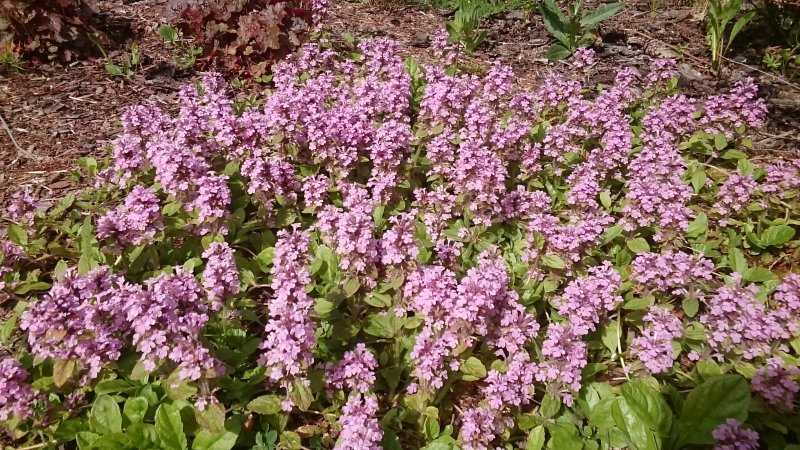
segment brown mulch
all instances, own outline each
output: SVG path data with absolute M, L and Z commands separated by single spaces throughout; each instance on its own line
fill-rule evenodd
M 11 191 L 25 185 L 32 185 L 41 197 L 56 197 L 73 186 L 68 173 L 78 157 L 89 155 L 104 156 L 111 141 L 119 131 L 118 116 L 124 106 L 150 101 L 170 108 L 180 86 L 198 77 L 197 73 L 178 73 L 171 64 L 172 55 L 155 31 L 161 23 L 166 0 L 107 0 L 98 2 L 101 9 L 121 20 L 129 20 L 134 33 L 126 44 L 136 42 L 146 58 L 131 81 L 112 77 L 105 71 L 103 60 L 78 61 L 68 66 L 38 65 L 20 72 L 0 75 L 0 112 L 18 145 L 13 143 L 7 131 L 0 126 L 0 204 Z M 625 12 L 605 23 L 595 41 L 599 59 L 594 81 L 608 84 L 617 68 L 630 65 L 645 74 L 649 63 L 654 57 L 675 57 L 680 61 L 682 89 L 691 94 L 707 94 L 718 89 L 717 79 L 710 70 L 703 23 L 690 7 L 670 6 L 651 11 L 649 1 L 628 2 Z M 329 22 L 331 39 L 340 39 L 344 32 L 357 36 L 385 36 L 399 41 L 404 56 L 412 56 L 424 62 L 433 61 L 429 44 L 453 11 L 423 10 L 412 6 L 388 3 L 370 4 L 341 1 L 333 6 Z M 551 39 L 537 13 L 530 11 L 512 11 L 489 18 L 484 24 L 489 33 L 486 43 L 465 62 L 477 70 L 486 69 L 492 60 L 498 60 L 513 67 L 522 85 L 535 86 L 550 71 L 569 70 L 566 64 L 549 62 L 545 57 Z M 760 136 L 755 137 L 758 151 L 798 156 L 800 147 L 800 84 L 760 71 L 760 54 L 744 45 L 741 53 L 732 56 L 721 84 L 745 76 L 756 76 L 771 105 L 770 123 Z M 110 59 L 117 61 L 128 51 L 128 47 L 108 50 Z

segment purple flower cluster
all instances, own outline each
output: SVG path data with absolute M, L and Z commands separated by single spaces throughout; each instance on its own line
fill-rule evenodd
M 2 253 L 2 262 L 0 266 L 8 267 L 25 258 L 25 252 L 23 248 L 6 239 L 0 240 L 0 253 Z
M 639 359 L 651 374 L 655 374 L 668 372 L 672 367 L 674 360 L 673 340 L 679 339 L 682 335 L 682 325 L 680 320 L 668 309 L 660 307 L 651 307 L 642 320 L 649 325 L 642 330 L 642 334 L 633 340 L 631 348 L 631 354 Z
M 221 301 L 233 297 L 239 293 L 239 274 L 234 255 L 233 249 L 225 242 L 213 242 L 202 255 L 206 260 L 206 266 L 203 272 L 203 286 L 208 292 L 208 296 L 212 303 L 212 308 L 217 311 L 221 305 Z
M 220 155 L 238 156 L 255 145 L 252 133 L 246 131 L 247 121 L 236 117 L 226 90 L 224 81 L 219 74 L 207 74 L 203 79 L 199 90 L 194 86 L 187 86 L 179 92 L 181 107 L 176 118 L 170 117 L 155 106 L 137 106 L 127 109 L 122 116 L 123 134 L 114 142 L 112 167 L 100 174 L 99 181 L 105 181 L 124 186 L 144 171 L 152 170 L 163 191 L 181 201 L 186 209 L 196 212 L 198 233 L 206 233 L 216 230 L 224 233 L 225 229 L 218 222 L 226 216 L 230 200 L 230 191 L 227 185 L 227 177 L 215 172 L 215 156 Z
M 161 210 L 158 198 L 153 190 L 137 185 L 127 196 L 124 203 L 97 220 L 97 235 L 99 239 L 106 239 L 122 246 L 144 244 L 152 241 L 156 233 L 163 228 Z
M 65 274 L 63 280 L 54 284 L 48 293 L 40 300 L 30 305 L 22 315 L 20 327 L 28 332 L 28 342 L 33 354 L 40 357 L 49 357 L 61 360 L 75 360 L 84 365 L 88 372 L 84 379 L 85 383 L 97 377 L 104 365 L 119 358 L 131 325 L 126 321 L 125 312 L 130 297 L 136 294 L 137 288 L 126 283 L 122 277 L 112 274 L 108 267 L 100 267 L 83 276 L 72 268 Z
M 800 375 L 800 369 L 793 367 L 785 368 L 783 360 L 779 358 L 769 358 L 766 367 L 757 370 L 751 381 L 751 386 L 753 391 L 761 395 L 770 405 L 780 407 L 786 411 L 790 411 L 794 409 L 794 400 L 798 392 L 800 392 L 800 386 L 795 379 Z
M 746 78 L 735 82 L 729 93 L 711 96 L 707 98 L 703 106 L 704 113 L 701 119 L 701 125 L 706 132 L 711 134 L 722 133 L 729 137 L 733 136 L 737 129 L 747 128 L 756 129 L 764 126 L 768 110 L 766 100 L 757 97 L 758 88 L 753 78 Z
M 342 186 L 344 197 L 343 209 L 328 205 L 318 213 L 318 222 L 317 226 L 321 232 L 326 243 L 341 257 L 339 267 L 343 270 L 357 275 L 361 275 L 367 285 L 372 285 L 376 282 L 368 277 L 364 276 L 377 261 L 380 241 L 374 238 L 375 225 L 373 219 L 373 203 L 366 189 L 354 184 Z
M 714 266 L 712 261 L 701 256 L 682 252 L 674 252 L 668 251 L 662 254 L 652 253 L 644 253 L 637 256 L 632 263 L 632 271 L 631 276 L 642 289 L 662 293 L 686 294 L 687 290 L 697 284 L 711 280 Z
M 6 207 L 6 213 L 11 220 L 23 224 L 32 224 L 36 210 L 37 202 L 35 198 L 27 188 L 12 194 L 9 203 Z
M 274 293 L 268 304 L 269 312 L 269 320 L 265 328 L 266 337 L 260 346 L 263 351 L 259 359 L 259 364 L 267 367 L 270 380 L 275 383 L 279 383 L 289 392 L 293 380 L 305 381 L 304 371 L 314 362 L 311 350 L 315 344 L 315 325 L 309 316 L 310 311 L 313 306 L 313 299 L 306 293 L 305 288 L 311 281 L 310 273 L 306 267 L 309 261 L 310 237 L 307 232 L 295 229 L 291 231 L 282 230 L 278 232 L 278 240 L 275 247 L 274 263 L 271 272 L 273 279 L 271 286 Z
M 491 450 L 490 444 L 497 436 L 501 434 L 507 424 L 503 420 L 498 418 L 495 412 L 488 408 L 479 406 L 469 408 L 464 411 L 461 417 L 461 436 L 464 450 Z
M 538 323 L 518 302 L 518 295 L 508 288 L 510 281 L 504 262 L 494 249 L 490 249 L 478 256 L 478 267 L 472 268 L 459 282 L 451 270 L 439 265 L 425 266 L 409 276 L 404 289 L 404 296 L 408 302 L 407 308 L 425 319 L 422 331 L 418 335 L 411 353 L 415 366 L 414 374 L 424 389 L 439 389 L 447 375 L 447 367 L 457 371 L 461 364 L 456 358 L 455 350 L 461 346 L 471 347 L 478 337 L 484 337 L 499 355 L 508 357 L 513 353 L 519 352 L 524 344 L 535 337 L 538 330 Z M 416 390 L 418 386 L 412 385 L 410 390 Z
M 747 175 L 731 174 L 720 188 L 717 201 L 714 206 L 723 220 L 722 224 L 725 225 L 724 219 L 730 217 L 743 210 L 750 202 L 756 191 L 757 183 L 751 176 Z
M 565 289 L 563 294 L 555 301 L 560 313 L 567 321 L 562 324 L 551 323 L 541 349 L 543 360 L 536 365 L 535 377 L 537 381 L 546 383 L 551 391 L 558 393 L 567 405 L 571 405 L 573 401 L 573 394 L 581 388 L 581 371 L 587 363 L 587 347 L 582 337 L 594 330 L 601 320 L 600 314 L 604 311 L 613 311 L 623 299 L 617 294 L 622 278 L 608 261 L 599 266 L 591 268 L 586 276 L 578 278 L 570 283 Z
M 600 266 L 590 268 L 587 276 L 577 278 L 568 284 L 564 290 L 563 294 L 554 301 L 560 315 L 567 319 L 572 333 L 582 336 L 594 331 L 601 320 L 600 315 L 605 311 L 614 311 L 622 301 L 622 297 L 617 294 L 621 281 L 620 275 L 613 267 L 610 262 L 606 261 Z
M 379 406 L 377 400 L 374 396 L 357 394 L 349 397 L 347 402 L 342 408 L 342 414 L 339 419 L 342 431 L 334 448 L 338 450 L 379 450 L 383 448 L 381 444 L 383 433 L 378 422 L 377 417 Z
M 30 384 L 26 382 L 28 373 L 18 361 L 11 357 L 3 357 L 0 361 L 0 423 L 14 417 L 21 420 L 25 420 L 33 414 L 32 405 L 35 395 Z
M 623 212 L 626 216 L 625 226 L 629 231 L 639 227 L 659 226 L 657 232 L 654 236 L 658 241 L 668 241 L 679 236 L 687 229 L 692 212 L 686 205 L 692 194 L 692 189 L 682 181 L 687 166 L 674 142 L 679 138 L 694 130 L 695 101 L 681 95 L 677 95 L 666 99 L 644 117 L 644 127 L 641 137 L 643 148 L 630 164 L 626 198 L 628 204 L 624 206 Z
M 756 450 L 760 448 L 759 441 L 759 436 L 756 431 L 741 427 L 741 423 L 735 419 L 727 419 L 726 422 L 720 425 L 712 431 L 712 435 L 717 441 L 713 450 Z
M 773 314 L 777 322 L 781 325 L 784 330 L 784 339 L 789 339 L 796 336 L 800 333 L 800 275 L 796 274 L 790 274 L 784 278 L 773 294 L 773 301 L 774 305 Z
M 179 379 L 192 380 L 217 377 L 222 371 L 221 363 L 215 359 L 201 341 L 201 332 L 209 320 L 209 308 L 204 290 L 194 277 L 179 266 L 172 275 L 162 274 L 146 281 L 146 290 L 132 288 L 126 301 L 127 317 L 133 332 L 133 343 L 141 354 L 145 370 L 153 371 L 159 363 L 169 360 L 179 366 Z
M 374 356 L 366 347 L 364 343 L 359 343 L 354 350 L 346 352 L 341 360 L 335 365 L 328 363 L 326 366 L 328 384 L 338 389 L 348 389 L 363 394 L 372 390 L 375 380 L 375 370 L 378 365 L 377 361 Z
M 416 210 L 411 211 L 390 217 L 388 221 L 393 225 L 385 232 L 380 241 L 380 251 L 381 263 L 385 265 L 391 265 L 406 268 L 410 268 L 414 266 L 419 252 L 419 246 L 414 234 L 415 232 L 415 222 Z
M 699 320 L 704 326 L 707 332 L 708 345 L 720 356 L 732 351 L 740 352 L 745 359 L 752 359 L 762 355 L 771 353 L 771 344 L 785 336 L 785 332 L 776 315 L 768 312 L 764 304 L 755 297 L 759 290 L 755 285 L 743 286 L 739 274 L 733 273 L 733 286 L 721 286 L 712 298 L 706 300 L 706 312 L 700 316 Z
M 796 159 L 791 162 L 777 159 L 764 167 L 766 173 L 763 181 L 759 187 L 760 191 L 766 194 L 771 194 L 783 197 L 797 191 L 800 187 L 800 159 Z

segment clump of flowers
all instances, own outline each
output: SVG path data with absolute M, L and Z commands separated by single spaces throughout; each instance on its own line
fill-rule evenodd
M 100 267 L 82 276 L 74 269 L 68 270 L 61 281 L 57 282 L 41 300 L 31 304 L 21 317 L 20 328 L 26 331 L 32 354 L 42 357 L 49 357 L 64 361 L 73 360 L 85 366 L 87 372 L 83 381 L 88 382 L 97 377 L 106 364 L 118 360 L 131 331 L 131 325 L 126 319 L 125 312 L 129 305 L 129 296 L 137 295 L 137 288 L 125 282 L 123 278 L 112 273 L 108 267 Z
M 150 398 L 147 383 L 155 386 L 161 408 L 180 407 L 182 419 L 194 408 L 204 428 L 232 410 L 264 419 L 245 421 L 242 438 L 268 448 L 278 428 L 282 445 L 349 449 L 448 447 L 489 450 L 543 438 L 554 448 L 566 437 L 589 448 L 640 446 L 639 436 L 658 447 L 698 440 L 684 434 L 683 417 L 698 413 L 687 397 L 719 382 L 737 389 L 723 404 L 757 392 L 771 408 L 750 408 L 748 425 L 728 422 L 714 432 L 721 445 L 759 446 L 753 432 L 770 423 L 770 438 L 792 424 L 784 417 L 798 391 L 795 341 L 800 332 L 800 275 L 792 274 L 797 195 L 783 191 L 797 186 L 797 161 L 751 164 L 735 152 L 718 153 L 722 134 L 731 148 L 747 148 L 743 129 L 763 122 L 762 103 L 748 81 L 708 100 L 676 92 L 674 61 L 656 60 L 648 77 L 624 67 L 599 91 L 588 85 L 593 54 L 581 49 L 573 61 L 582 73 L 550 74 L 536 90 L 516 85 L 511 68 L 493 63 L 482 76 L 453 67 L 404 61 L 395 42 L 379 40 L 350 45 L 346 53 L 336 52 L 337 42 L 308 46 L 275 68 L 271 86 L 262 95 L 235 102 L 222 76 L 210 74 L 179 92 L 174 115 L 153 105 L 128 108 L 99 188 L 52 213 L 37 212 L 35 228 L 15 221 L 2 242 L 3 306 L 10 305 L 0 336 L 12 348 L 0 367 L 0 411 L 18 431 L 37 430 L 45 440 L 62 442 L 64 409 L 82 420 L 110 395 L 120 405 L 134 395 Z M 644 420 L 621 376 L 655 375 L 664 389 L 647 389 L 651 395 L 671 395 L 659 414 L 677 424 L 667 436 L 644 422 L 626 430 L 602 408 L 629 405 L 625 420 Z M 733 164 L 740 169 L 715 193 L 707 171 L 730 173 Z M 199 447 L 207 435 L 186 424 L 186 447 Z M 709 376 L 714 364 L 701 358 L 715 358 L 726 375 Z M 109 392 L 135 378 L 141 387 Z M 23 334 L 12 329 L 19 313 Z
M 747 175 L 731 174 L 725 182 L 720 188 L 718 195 L 718 199 L 714 206 L 724 220 L 725 219 L 744 209 L 748 205 L 756 190 L 757 183 L 751 176 Z
M 708 343 L 718 357 L 733 350 L 740 352 L 745 359 L 752 359 L 770 352 L 772 343 L 781 339 L 783 331 L 775 316 L 769 313 L 764 305 L 754 296 L 759 292 L 756 286 L 742 286 L 740 275 L 734 273 L 732 277 L 733 286 L 723 286 L 718 289 L 716 295 L 707 300 L 707 310 L 699 319 L 708 332 Z
M 751 384 L 753 391 L 759 393 L 770 405 L 780 407 L 788 411 L 793 410 L 794 406 L 794 398 L 800 390 L 800 386 L 795 379 L 800 375 L 800 369 L 793 367 L 785 368 L 782 358 L 769 358 L 765 368 L 758 369 L 752 379 Z
M 206 259 L 206 266 L 203 272 L 203 286 L 208 292 L 214 309 L 219 309 L 220 305 L 219 302 L 238 294 L 240 281 L 233 250 L 226 242 L 212 242 L 202 256 Z
M 97 226 L 97 238 L 110 240 L 119 245 L 138 245 L 150 242 L 154 239 L 156 233 L 163 228 L 163 222 L 159 200 L 155 192 L 151 189 L 136 185 L 125 199 L 125 203 L 98 219 Z
M 728 419 L 725 423 L 719 426 L 712 432 L 712 436 L 718 441 L 714 446 L 714 450 L 756 450 L 760 448 L 759 443 L 759 434 L 753 430 L 743 428 L 738 420 L 734 419 Z
M 221 373 L 222 367 L 200 340 L 201 332 L 209 320 L 209 307 L 205 291 L 195 278 L 179 267 L 173 274 L 161 274 L 146 281 L 146 289 L 132 290 L 125 299 L 127 315 L 133 334 L 132 341 L 142 356 L 142 361 L 147 371 L 152 371 L 162 362 L 170 361 L 176 364 L 179 370 L 179 378 L 185 380 L 197 380 L 201 378 L 213 378 Z
M 12 194 L 9 204 L 6 207 L 6 213 L 11 220 L 17 222 L 25 224 L 31 224 L 33 221 L 37 205 L 36 199 L 28 189 L 23 189 Z
M 35 395 L 31 385 L 27 383 L 28 373 L 16 359 L 9 357 L 3 357 L 0 361 L 0 423 L 12 417 L 15 417 L 21 420 L 25 420 L 33 414 L 32 405 Z
M 346 388 L 363 394 L 372 389 L 375 381 L 375 376 L 374 372 L 378 366 L 377 361 L 374 356 L 366 347 L 364 343 L 359 343 L 354 350 L 346 352 L 337 365 L 329 364 L 326 366 L 327 372 L 327 380 L 329 385 L 339 389 Z
M 642 320 L 649 325 L 642 330 L 642 335 L 634 338 L 631 349 L 631 354 L 639 359 L 651 374 L 668 372 L 674 363 L 674 354 L 673 341 L 682 337 L 682 323 L 670 310 L 660 307 L 651 307 Z
M 686 294 L 689 288 L 696 288 L 699 283 L 711 281 L 714 267 L 712 261 L 701 256 L 680 252 L 668 252 L 661 254 L 647 252 L 639 255 L 633 260 L 631 277 L 643 288 L 661 293 Z
M 263 351 L 259 359 L 259 364 L 268 368 L 269 379 L 274 383 L 278 383 L 289 392 L 293 381 L 307 382 L 304 371 L 315 361 L 311 352 L 315 342 L 314 332 L 315 326 L 309 315 L 314 302 L 304 290 L 311 280 L 307 267 L 309 256 L 310 236 L 297 228 L 291 231 L 281 230 L 278 235 L 272 272 L 273 280 L 271 284 L 274 294 L 268 303 L 269 313 L 269 320 L 265 328 L 266 337 L 260 347 Z M 291 402 L 287 399 L 284 403 L 285 408 L 291 408 Z

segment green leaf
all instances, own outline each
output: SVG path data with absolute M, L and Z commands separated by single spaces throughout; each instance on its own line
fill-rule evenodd
M 612 416 L 616 424 L 623 432 L 631 445 L 637 450 L 658 450 L 659 446 L 654 435 L 648 428 L 644 421 L 639 417 L 631 406 L 627 402 L 626 398 L 619 398 L 617 402 L 612 404 Z
M 247 404 L 247 409 L 253 412 L 266 415 L 276 414 L 281 411 L 281 399 L 276 395 L 265 395 L 256 398 Z
M 739 375 L 721 375 L 708 379 L 691 392 L 684 403 L 678 424 L 678 439 L 676 448 L 681 448 L 687 444 L 713 444 L 715 440 L 711 435 L 712 431 L 730 417 L 742 422 L 746 420 L 751 399 L 751 394 L 747 381 Z
M 721 134 L 718 134 L 714 136 L 714 146 L 717 151 L 721 151 L 727 147 L 729 142 L 725 135 Z
M 280 436 L 280 441 L 282 445 L 286 448 L 290 450 L 300 450 L 302 447 L 302 443 L 301 438 L 296 432 L 288 431 L 284 431 Z
M 307 411 L 313 401 L 314 397 L 309 386 L 300 381 L 296 380 L 292 382 L 292 388 L 289 392 L 289 397 L 294 403 L 300 411 Z
M 119 406 L 113 398 L 107 395 L 99 395 L 95 400 L 89 414 L 89 421 L 92 431 L 101 434 L 105 434 L 121 432 L 122 428 L 122 418 Z
M 14 243 L 21 246 L 26 247 L 28 244 L 28 233 L 26 229 L 16 224 L 12 223 L 8 225 L 7 232 L 8 238 Z
M 729 267 L 739 274 L 744 275 L 748 268 L 748 263 L 746 258 L 742 251 L 737 248 L 732 248 L 729 253 Z
M 92 432 L 85 431 L 81 431 L 76 434 L 76 441 L 79 449 L 84 450 L 91 449 L 94 442 L 101 436 Z
M 397 325 L 398 318 L 393 314 L 372 314 L 367 316 L 364 328 L 364 332 L 373 336 L 385 338 L 392 338 L 399 329 Z
M 162 450 L 163 448 L 160 438 L 158 436 L 155 426 L 151 424 L 147 424 L 140 422 L 136 422 L 126 428 L 126 434 L 130 439 L 137 450 Z
M 136 389 L 136 386 L 127 381 L 119 379 L 115 379 L 111 380 L 105 380 L 98 383 L 94 390 L 96 394 L 108 394 L 115 393 L 132 391 Z
M 546 266 L 556 269 L 565 269 L 566 265 L 562 258 L 556 255 L 549 254 L 545 255 L 541 259 L 542 263 Z
M 195 418 L 199 426 L 210 433 L 213 434 L 221 432 L 224 428 L 225 422 L 225 407 L 219 403 L 210 403 L 201 411 L 199 410 L 195 410 Z
M 702 167 L 698 167 L 692 174 L 691 181 L 695 194 L 699 193 L 702 188 L 705 184 L 707 177 L 705 172 Z
M 622 386 L 621 391 L 624 398 L 630 408 L 649 429 L 654 431 L 660 436 L 665 437 L 669 435 L 672 423 L 672 413 L 668 405 L 659 392 L 644 381 L 640 379 L 633 379 Z
M 613 3 L 601 6 L 596 9 L 582 18 L 580 22 L 581 27 L 592 30 L 598 26 L 603 21 L 613 16 L 624 8 L 624 3 Z
M 754 11 L 749 11 L 741 16 L 737 21 L 732 28 L 727 41 L 726 49 L 730 47 L 731 44 L 735 38 L 739 33 L 754 17 L 756 12 Z
M 92 445 L 92 449 L 101 450 L 117 450 L 135 448 L 131 440 L 127 435 L 119 432 L 104 435 L 95 440 Z
M 614 396 L 601 399 L 597 404 L 592 407 L 589 413 L 589 424 L 592 426 L 602 430 L 610 430 L 616 426 L 612 416 L 612 405 L 618 401 L 619 397 Z
M 349 278 L 344 285 L 344 289 L 345 295 L 349 298 L 353 297 L 359 290 L 361 286 L 361 283 L 358 278 Z
M 607 322 L 603 329 L 601 338 L 603 343 L 612 353 L 616 353 L 618 345 L 619 335 L 619 328 L 616 322 Z
M 565 23 L 569 20 L 564 15 L 554 0 L 545 0 L 539 4 L 539 7 L 545 27 L 561 44 L 566 44 L 569 40 L 565 33 L 567 32 Z
M 540 425 L 534 428 L 529 432 L 526 444 L 525 450 L 540 450 L 544 447 L 545 441 L 545 431 L 544 427 Z
M 460 371 L 463 375 L 463 379 L 466 381 L 474 381 L 485 378 L 487 375 L 487 371 L 483 363 L 477 358 L 473 356 L 469 358 L 461 364 Z
M 608 192 L 607 191 L 603 191 L 599 194 L 599 198 L 601 203 L 604 208 L 608 210 L 611 209 L 612 204 L 612 200 Z
M 551 438 L 548 444 L 549 447 L 555 450 L 581 450 L 583 447 L 583 441 L 579 435 L 574 425 L 563 423 L 556 423 L 556 425 L 549 428 L 551 433 Z
M 780 246 L 792 239 L 795 234 L 795 229 L 787 225 L 773 225 L 766 229 L 760 236 L 759 240 L 762 247 L 773 246 L 779 247 Z
M 543 397 L 539 412 L 544 417 L 554 417 L 559 411 L 561 407 L 561 403 L 560 399 L 556 396 L 550 393 L 546 393 Z
M 640 237 L 626 241 L 626 245 L 633 253 L 638 254 L 644 253 L 650 251 L 650 247 L 646 239 Z
M 124 404 L 123 413 L 124 415 L 131 424 L 143 422 L 149 406 L 147 399 L 143 397 L 129 397 Z
M 157 435 L 163 443 L 163 447 L 167 450 L 186 450 L 188 446 L 187 438 L 183 430 L 183 425 L 180 412 L 174 405 L 168 404 L 161 404 L 156 411 L 155 420 L 155 424 Z
M 708 219 L 705 213 L 700 213 L 689 225 L 686 236 L 689 238 L 695 238 L 705 234 L 708 229 Z
M 548 50 L 546 56 L 548 60 L 553 61 L 558 61 L 566 59 L 570 57 L 573 52 L 560 43 L 556 43 L 551 46 Z
M 386 308 L 392 305 L 392 298 L 389 294 L 372 292 L 365 297 L 364 300 L 369 305 L 379 308 Z
M 699 310 L 699 300 L 695 299 L 685 298 L 682 301 L 682 308 L 685 314 L 689 317 L 695 317 Z
M 214 433 L 204 429 L 199 431 L 196 436 L 192 445 L 192 450 L 230 450 L 235 446 L 241 427 L 241 423 L 233 423 L 233 420 L 229 420 L 221 431 Z
M 752 282 L 763 282 L 771 280 L 777 280 L 778 276 L 773 273 L 768 269 L 761 267 L 755 267 L 747 270 L 743 277 L 745 281 Z

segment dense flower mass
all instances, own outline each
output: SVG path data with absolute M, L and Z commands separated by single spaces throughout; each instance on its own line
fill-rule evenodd
M 289 391 L 293 380 L 305 381 L 305 371 L 314 361 L 311 351 L 315 343 L 314 331 L 315 327 L 309 315 L 314 300 L 306 292 L 306 287 L 311 281 L 309 272 L 306 267 L 309 257 L 310 238 L 308 233 L 296 229 L 291 231 L 281 230 L 278 234 L 272 272 L 273 279 L 271 287 L 275 293 L 268 303 L 269 313 L 269 320 L 265 328 L 266 337 L 260 347 L 263 351 L 259 360 L 259 364 L 267 367 L 270 380 L 275 383 L 279 383 Z
M 214 309 L 219 309 L 219 301 L 232 297 L 239 293 L 239 273 L 237 268 L 233 250 L 226 242 L 215 242 L 210 244 L 208 248 L 202 255 L 206 260 L 206 266 L 203 272 L 203 286 L 208 291 L 210 299 L 215 302 L 211 304 Z
M 631 354 L 637 357 L 652 374 L 668 372 L 674 361 L 674 352 L 673 341 L 679 339 L 682 334 L 682 326 L 680 321 L 671 310 L 659 307 L 652 307 L 642 320 L 649 325 L 643 329 L 642 335 L 634 338 L 631 349 Z
M 713 450 L 755 450 L 759 448 L 759 436 L 757 432 L 742 427 L 740 422 L 735 419 L 728 419 L 725 423 L 717 427 L 712 434 L 717 441 Z
M 770 358 L 767 362 L 767 367 L 757 370 L 751 381 L 753 391 L 759 393 L 771 406 L 778 406 L 788 411 L 793 409 L 795 396 L 800 390 L 800 386 L 795 379 L 800 376 L 800 369 L 795 367 L 785 368 L 783 361 L 779 358 Z
M 646 253 L 637 256 L 632 263 L 632 278 L 645 289 L 661 293 L 672 293 L 677 294 L 686 293 L 689 288 L 697 288 L 698 283 L 706 282 L 712 279 L 713 262 L 701 256 L 680 252 L 667 252 L 662 254 Z
M 35 395 L 30 385 L 27 381 L 28 373 L 16 359 L 9 357 L 3 357 L 0 361 L 0 423 L 13 417 L 23 420 L 32 415 L 32 405 Z
M 196 380 L 202 377 L 215 377 L 222 369 L 220 364 L 200 340 L 201 331 L 209 320 L 209 307 L 205 292 L 195 278 L 178 267 L 173 275 L 163 274 L 146 281 L 146 289 L 131 292 L 126 304 L 127 318 L 130 322 L 133 335 L 133 343 L 141 354 L 145 369 L 152 372 L 159 363 L 169 360 L 178 365 L 180 379 Z
M 131 297 L 137 295 L 137 288 L 128 284 L 119 276 L 113 274 L 108 267 L 100 267 L 82 276 L 74 269 L 67 272 L 61 281 L 57 282 L 43 298 L 29 307 L 22 315 L 20 326 L 27 334 L 32 353 L 41 357 L 50 357 L 62 360 L 76 360 L 87 369 L 86 382 L 97 377 L 105 364 L 118 360 L 131 329 L 125 315 Z
M 717 356 L 733 351 L 740 352 L 745 359 L 750 359 L 770 353 L 772 343 L 779 342 L 784 334 L 782 327 L 774 314 L 770 314 L 763 303 L 754 296 L 758 293 L 758 288 L 752 285 L 748 286 L 743 286 L 739 274 L 733 273 L 733 286 L 723 286 L 718 289 L 716 295 L 707 300 L 707 312 L 698 319 L 706 328 L 708 332 L 708 343 Z
M 330 385 L 339 389 L 346 388 L 363 394 L 372 389 L 375 381 L 375 376 L 374 372 L 377 367 L 377 362 L 374 356 L 366 347 L 363 343 L 358 343 L 354 350 L 346 352 L 343 357 L 336 366 L 329 364 L 327 367 L 328 374 L 327 378 Z
M 661 448 L 717 443 L 718 449 L 759 448 L 758 431 L 770 445 L 793 439 L 796 426 L 788 417 L 799 389 L 800 277 L 796 272 L 798 161 L 747 158 L 746 129 L 764 124 L 765 105 L 747 79 L 707 99 L 677 91 L 675 60 L 655 59 L 648 74 L 624 67 L 599 90 L 589 84 L 598 54 L 580 48 L 566 73 L 552 72 L 533 90 L 517 84 L 511 68 L 494 63 L 483 71 L 441 66 L 459 59 L 460 45 L 437 37 L 438 64 L 402 60 L 397 44 L 385 39 L 342 44 L 337 39 L 306 47 L 276 67 L 267 89 L 245 100 L 231 94 L 223 77 L 211 73 L 179 91 L 176 107 L 137 106 L 126 109 L 108 169 L 101 171 L 99 187 L 51 213 L 21 196 L 8 211 L 13 217 L 0 245 L 3 313 L 0 414 L 15 430 L 73 447 L 70 437 L 104 443 L 161 435 L 167 422 L 176 448 L 201 448 L 212 438 L 217 446 L 365 449 L 394 448 Z M 114 404 L 123 417 L 121 431 L 98 422 L 98 410 L 114 418 Z M 707 404 L 735 413 L 745 424 L 708 413 Z M 687 430 L 686 419 L 700 415 L 705 423 Z
M 153 190 L 137 185 L 126 198 L 124 204 L 118 207 L 99 219 L 97 223 L 97 234 L 99 239 L 106 239 L 120 245 L 138 245 L 152 241 L 156 233 L 163 227 L 161 211 L 159 200 Z

